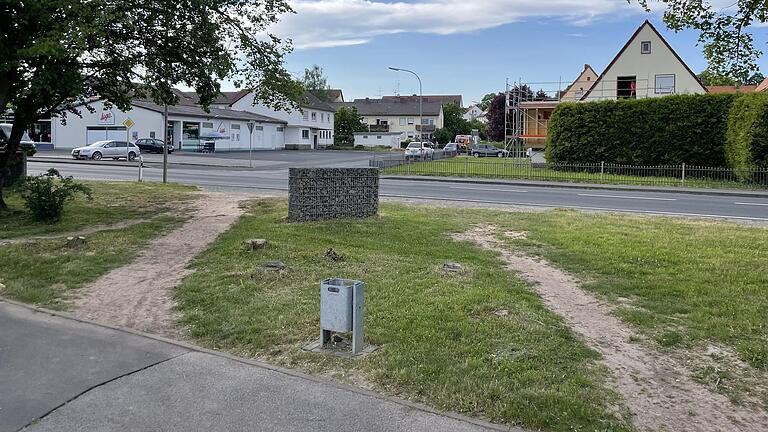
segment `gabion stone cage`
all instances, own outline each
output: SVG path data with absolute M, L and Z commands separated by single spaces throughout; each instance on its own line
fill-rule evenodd
M 289 213 L 288 217 L 290 221 L 301 222 L 343 218 L 364 218 L 378 215 L 379 199 L 379 169 L 375 168 L 290 168 L 289 173 Z

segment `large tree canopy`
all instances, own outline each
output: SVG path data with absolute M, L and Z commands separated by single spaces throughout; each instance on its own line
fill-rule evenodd
M 313 94 L 323 101 L 327 101 L 329 98 L 329 93 L 330 87 L 327 83 L 327 79 L 322 68 L 317 65 L 313 65 L 312 68 L 305 69 L 304 73 L 303 84 L 306 90 Z
M 704 54 L 709 63 L 709 69 L 716 76 L 725 76 L 741 82 L 746 82 L 751 73 L 757 71 L 756 61 L 762 54 L 761 50 L 755 46 L 752 34 L 757 25 L 768 22 L 768 0 L 737 0 L 724 7 L 720 5 L 713 5 L 707 0 L 654 0 L 666 4 L 664 16 L 665 25 L 676 32 L 686 28 L 697 29 L 700 33 L 699 41 L 703 44 Z M 648 10 L 653 0 L 637 0 Z
M 73 104 L 99 96 L 123 110 L 129 110 L 131 97 L 147 97 L 158 103 L 176 103 L 173 86 L 181 84 L 197 90 L 202 105 L 207 106 L 220 92 L 219 82 L 228 78 L 238 86 L 253 89 L 256 100 L 276 108 L 286 108 L 301 97 L 302 86 L 289 75 L 283 66 L 283 57 L 291 45 L 267 33 L 267 26 L 277 21 L 280 15 L 292 11 L 285 0 L 148 0 L 126 1 L 103 0 L 22 0 L 0 2 L 3 31 L 0 35 L 0 113 L 13 109 L 14 125 L 4 152 L 0 153 L 0 185 L 5 176 L 24 131 L 41 116 L 75 111 Z M 0 208 L 5 207 L 0 190 Z
M 362 122 L 362 118 L 355 107 L 342 107 L 335 113 L 334 120 L 334 143 L 340 145 L 349 145 L 354 143 L 354 133 L 367 131 L 368 127 Z

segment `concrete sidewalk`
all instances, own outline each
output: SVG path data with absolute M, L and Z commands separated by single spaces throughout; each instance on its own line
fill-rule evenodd
M 0 431 L 62 431 L 66 430 L 101 431 L 304 431 L 482 431 L 510 429 L 456 415 L 439 413 L 426 407 L 234 357 L 123 330 L 104 327 L 38 311 L 0 299 L 0 414 Z

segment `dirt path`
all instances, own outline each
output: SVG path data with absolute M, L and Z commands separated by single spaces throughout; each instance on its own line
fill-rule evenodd
M 133 219 L 110 224 L 93 225 L 83 229 L 59 234 L 34 236 L 9 239 L 0 239 L 0 246 L 12 245 L 13 244 L 50 240 L 69 237 L 86 236 L 94 234 L 99 232 L 123 229 L 149 221 L 163 215 L 157 215 L 150 218 L 143 218 L 139 217 Z
M 490 226 L 482 226 L 454 236 L 457 240 L 466 240 L 474 242 L 483 248 L 498 252 L 507 263 L 510 269 L 518 272 L 532 284 L 549 309 L 562 316 L 570 327 L 584 338 L 586 343 L 601 353 L 605 364 L 611 369 L 615 378 L 617 390 L 623 395 L 629 408 L 634 416 L 635 425 L 641 430 L 686 431 L 768 431 L 768 414 L 732 405 L 725 396 L 711 392 L 701 385 L 691 380 L 685 367 L 665 356 L 630 342 L 631 330 L 611 314 L 611 307 L 581 289 L 576 279 L 544 261 L 511 252 L 497 237 L 498 228 Z
M 132 263 L 112 271 L 82 289 L 80 297 L 74 300 L 75 316 L 81 318 L 118 326 L 128 327 L 147 332 L 179 337 L 179 332 L 175 325 L 176 317 L 173 312 L 173 291 L 190 272 L 187 266 L 190 261 L 232 225 L 242 213 L 239 204 L 243 197 L 226 194 L 205 193 L 194 204 L 192 218 L 179 228 L 152 241 L 147 247 Z

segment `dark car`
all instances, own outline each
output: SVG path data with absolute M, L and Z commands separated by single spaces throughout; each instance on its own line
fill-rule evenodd
M 151 153 L 163 153 L 163 141 L 158 139 L 150 138 L 145 138 L 136 140 L 136 144 L 142 152 Z M 173 153 L 174 149 L 173 145 L 168 145 L 168 154 Z
M 492 145 L 488 144 L 479 144 L 472 147 L 470 151 L 470 154 L 475 157 L 505 157 L 509 154 L 506 150 L 498 148 Z

